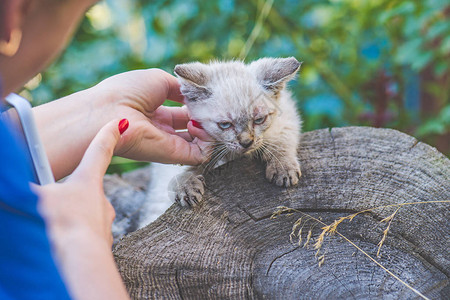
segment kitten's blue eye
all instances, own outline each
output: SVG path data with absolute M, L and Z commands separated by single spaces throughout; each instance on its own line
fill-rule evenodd
M 219 122 L 218 125 L 221 129 L 227 129 L 231 127 L 232 125 L 232 123 L 230 122 Z
M 254 124 L 259 125 L 264 123 L 266 119 L 267 116 L 265 116 L 254 120 Z

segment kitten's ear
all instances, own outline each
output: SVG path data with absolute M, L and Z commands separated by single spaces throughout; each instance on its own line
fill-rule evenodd
M 184 64 L 180 64 L 175 66 L 174 72 L 179 79 L 181 85 L 180 90 L 185 97 L 186 97 L 188 101 L 198 101 L 208 99 L 213 93 L 205 86 L 208 80 L 208 72 L 206 65 L 196 62 L 194 63 Z
M 263 88 L 276 94 L 284 88 L 286 83 L 294 78 L 297 72 L 300 68 L 301 64 L 297 59 L 293 57 L 287 58 L 263 58 L 256 61 L 250 64 L 249 66 L 252 71 L 255 75 L 258 81 L 263 87 Z

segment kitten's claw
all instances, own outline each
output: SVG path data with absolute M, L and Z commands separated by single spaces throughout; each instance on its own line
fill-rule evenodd
M 270 181 L 271 183 L 275 183 L 275 182 L 277 178 L 277 174 L 273 174 L 272 179 Z M 268 178 L 269 180 L 269 175 Z
M 282 186 L 286 187 L 293 186 L 297 184 L 299 180 L 301 175 L 300 166 L 296 158 L 295 159 L 285 160 L 272 160 L 267 163 L 266 172 L 266 178 L 271 182 L 278 186 Z
M 203 193 L 204 193 L 205 183 L 204 177 L 201 175 L 196 175 L 190 172 L 186 172 L 177 176 L 173 179 L 169 185 L 169 197 L 175 202 L 184 207 L 194 207 L 199 204 L 202 199 Z

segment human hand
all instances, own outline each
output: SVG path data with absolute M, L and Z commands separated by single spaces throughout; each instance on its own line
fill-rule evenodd
M 117 119 L 106 124 L 95 137 L 89 146 L 79 165 L 71 175 L 62 183 L 57 183 L 40 187 L 34 187 L 39 196 L 39 211 L 43 215 L 54 254 L 70 293 L 75 299 L 128 299 L 127 294 L 115 265 L 111 251 L 112 241 L 111 225 L 115 217 L 114 209 L 104 195 L 103 186 L 103 177 L 110 162 L 115 147 L 120 137 Z
M 182 102 L 184 97 L 180 94 L 178 81 L 175 77 L 159 69 L 150 69 L 126 72 L 109 78 L 90 88 L 49 103 L 33 108 L 39 133 L 43 141 L 56 179 L 63 178 L 73 171 L 80 161 L 83 154 L 91 141 L 100 128 L 114 118 L 127 118 L 133 126 L 122 137 L 116 146 L 115 155 L 142 161 L 150 161 L 166 163 L 178 163 L 195 165 L 204 162 L 207 157 L 205 149 L 209 144 L 203 141 L 210 139 L 205 131 L 193 126 L 186 109 L 181 107 L 165 107 L 160 105 L 167 99 Z M 177 132 L 176 130 L 186 128 L 189 132 Z
M 203 150 L 208 144 L 201 141 L 209 138 L 205 131 L 192 126 L 187 109 L 183 107 L 169 107 L 161 106 L 166 99 L 183 103 L 183 97 L 180 92 L 178 80 L 173 76 L 159 69 L 147 69 L 127 72 L 108 78 L 91 89 L 94 99 L 102 99 L 109 103 L 103 107 L 109 107 L 108 113 L 113 116 L 126 116 L 134 126 L 126 134 L 118 145 L 115 154 L 136 160 L 151 161 L 166 163 L 179 163 L 195 165 L 207 159 Z M 188 132 L 176 132 L 181 129 L 188 129 Z

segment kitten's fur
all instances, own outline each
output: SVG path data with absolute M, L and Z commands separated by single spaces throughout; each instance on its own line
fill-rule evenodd
M 300 138 L 301 122 L 295 103 L 290 94 L 285 88 L 287 82 L 294 78 L 301 64 L 294 58 L 263 58 L 247 65 L 239 61 L 223 62 L 213 62 L 207 65 L 196 62 L 187 64 L 177 65 L 174 70 L 181 84 L 181 91 L 187 100 L 186 104 L 193 120 L 200 122 L 205 131 L 214 139 L 210 162 L 201 167 L 194 167 L 173 179 L 170 185 L 170 197 L 183 206 L 194 206 L 200 202 L 204 191 L 204 179 L 201 174 L 207 169 L 241 156 L 257 157 L 266 163 L 266 178 L 277 185 L 287 187 L 297 184 L 301 174 L 300 167 L 297 157 L 297 150 Z

